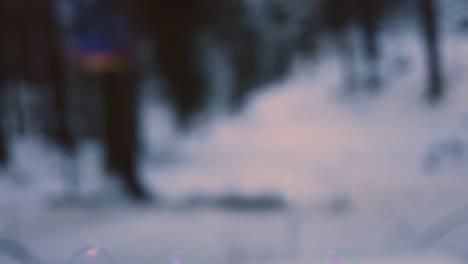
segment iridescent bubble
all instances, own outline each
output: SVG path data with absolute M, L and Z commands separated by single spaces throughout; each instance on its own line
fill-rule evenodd
M 87 247 L 82 249 L 77 252 L 71 257 L 67 263 L 68 264 L 113 264 L 113 262 L 111 256 L 104 250 L 100 248 L 94 247 Z
M 332 250 L 328 250 L 328 251 L 320 255 L 314 263 L 315 264 L 358 264 L 354 258 L 346 254 L 338 252 Z
M 170 253 L 168 259 L 169 257 L 170 264 L 185 264 L 185 260 L 183 251 L 181 250 L 177 250 L 175 251 Z

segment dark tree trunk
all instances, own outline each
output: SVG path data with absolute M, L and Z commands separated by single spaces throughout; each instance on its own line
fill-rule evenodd
M 260 46 L 259 44 L 260 40 L 257 35 L 251 27 L 251 25 L 238 25 L 235 29 L 235 35 L 230 39 L 228 44 L 230 47 L 230 53 L 234 75 L 234 89 L 231 94 L 230 102 L 232 111 L 236 112 L 242 109 L 246 102 L 247 97 L 256 85 L 260 83 L 259 76 L 257 76 L 263 72 L 259 69 L 259 62 L 258 58 L 260 50 Z M 270 76 L 264 76 L 267 78 L 272 75 L 278 76 L 274 73 L 268 73 Z
M 434 0 L 419 0 L 419 4 L 421 11 L 421 17 L 423 28 L 423 33 L 426 46 L 425 48 L 428 60 L 428 76 L 429 86 L 427 92 L 428 99 L 432 102 L 436 102 L 440 100 L 444 93 L 441 74 L 439 47 L 439 32 L 437 22 L 437 15 Z
M 7 65 L 5 59 L 5 42 L 6 38 L 5 33 L 5 28 L 6 22 L 5 18 L 7 14 L 4 13 L 6 9 L 4 5 L 4 0 L 0 0 L 0 166 L 5 166 L 7 159 L 6 141 L 4 133 L 4 122 L 5 118 L 4 117 L 5 99 L 6 73 L 6 69 Z
M 49 71 L 48 69 L 49 78 L 48 82 L 50 86 L 52 94 L 52 103 L 54 126 L 52 137 L 63 148 L 67 154 L 73 154 L 77 142 L 73 136 L 72 129 L 68 123 L 70 109 L 68 109 L 68 99 L 67 70 L 66 72 L 67 64 L 63 49 L 64 45 L 56 22 L 54 19 L 53 7 L 51 1 L 46 1 L 41 5 L 39 5 L 45 15 L 43 16 L 44 20 L 42 21 L 47 39 Z
M 0 167 L 4 167 L 7 165 L 8 159 L 7 143 L 5 131 L 5 115 L 4 111 L 5 109 L 4 105 L 5 99 L 5 87 L 3 83 L 2 84 L 2 80 L 0 79 L 0 163 Z M 1 74 L 1 71 L 4 70 L 0 68 L 0 73 Z M 0 67 L 1 67 L 1 60 L 0 62 Z M 1 78 L 2 78 L 2 76 L 0 75 L 0 78 Z
M 361 5 L 356 7 L 357 11 L 359 14 L 359 22 L 363 32 L 364 38 L 365 50 L 367 58 L 369 64 L 368 73 L 368 83 L 366 84 L 367 88 L 373 91 L 377 90 L 379 87 L 379 78 L 377 69 L 379 57 L 379 49 L 377 40 L 379 27 L 378 29 L 381 16 L 381 8 L 383 4 L 381 0 L 378 1 L 374 0 L 360 0 Z
M 5 135 L 3 127 L 0 130 L 0 167 L 5 167 L 7 164 L 8 160 L 7 147 L 6 142 Z
M 7 73 L 6 75 L 7 64 L 5 55 L 6 51 L 6 38 L 7 40 L 6 31 L 6 25 L 7 21 L 6 18 L 7 16 L 6 11 L 6 7 L 4 1 L 5 0 L 0 0 L 0 88 L 2 92 L 5 87 L 6 83 L 6 79 Z M 2 94 L 2 99 L 3 97 L 3 92 Z
M 104 137 L 106 157 L 106 165 L 109 171 L 117 174 L 130 197 L 139 200 L 143 200 L 150 197 L 138 177 L 137 166 L 137 151 L 139 130 L 138 117 L 138 100 L 139 90 L 133 74 L 126 72 L 119 72 L 117 73 L 102 73 L 99 77 L 99 83 L 102 90 L 103 97 L 104 119 Z
M 356 18 L 356 1 L 350 0 L 324 0 L 321 7 L 323 11 L 321 15 L 321 20 L 324 25 L 325 33 L 329 33 L 333 37 L 337 47 L 337 51 L 342 69 L 344 86 L 345 90 L 345 95 L 350 95 L 358 91 L 357 75 L 355 68 L 355 54 L 350 37 L 349 30 L 350 26 Z
M 65 57 L 64 44 L 64 40 L 56 19 L 53 0 L 35 0 L 30 2 L 30 6 L 36 12 L 32 12 L 30 17 L 35 18 L 35 25 L 32 26 L 33 31 L 31 37 L 35 47 L 39 47 L 45 51 L 46 57 L 34 52 L 33 61 L 44 60 L 45 70 L 37 63 L 33 63 L 33 80 L 35 85 L 40 84 L 42 94 L 50 96 L 50 105 L 49 112 L 44 116 L 43 125 L 46 135 L 50 140 L 58 145 L 64 156 L 62 164 L 62 174 L 64 178 L 65 188 L 65 196 L 71 199 L 78 199 L 79 195 L 80 181 L 78 167 L 75 159 L 77 140 L 73 132 L 72 122 L 70 122 L 70 89 L 68 81 L 67 61 Z
M 204 86 L 202 77 L 196 65 L 196 56 L 193 45 L 193 38 L 182 36 L 166 36 L 162 35 L 157 45 L 158 56 L 158 60 L 161 72 L 166 79 L 169 86 L 166 92 L 169 98 L 173 103 L 173 108 L 177 118 L 179 129 L 184 130 L 190 128 L 190 120 L 193 115 L 200 112 L 205 102 L 205 98 L 207 95 L 207 90 Z
M 160 71 L 168 86 L 166 92 L 168 100 L 172 105 L 177 121 L 180 130 L 187 130 L 191 127 L 190 120 L 193 115 L 200 112 L 206 101 L 208 89 L 204 84 L 202 76 L 197 65 L 197 56 L 195 48 L 195 41 L 205 18 L 202 9 L 202 1 L 198 0 L 187 1 L 181 0 L 174 0 L 170 1 L 162 0 L 141 0 L 139 8 L 140 14 L 142 18 L 137 19 L 143 24 L 153 43 L 156 54 L 156 62 Z
M 1 49 L 0 52 L 0 167 L 4 167 L 8 161 L 8 155 L 6 142 L 5 127 L 5 112 L 4 114 L 5 108 L 5 104 L 6 100 L 5 95 L 5 89 L 6 81 L 5 70 L 1 55 L 2 55 L 3 49 Z M 0 31 L 0 37 L 2 33 Z M 2 43 L 0 38 L 0 44 Z

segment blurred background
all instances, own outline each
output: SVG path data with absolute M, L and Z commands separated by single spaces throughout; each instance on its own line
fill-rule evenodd
M 462 0 L 33 0 L 0 0 L 0 263 L 62 264 L 87 244 L 105 248 L 115 263 L 208 264 L 313 264 L 317 263 L 428 264 L 468 263 L 468 137 L 468 1 Z

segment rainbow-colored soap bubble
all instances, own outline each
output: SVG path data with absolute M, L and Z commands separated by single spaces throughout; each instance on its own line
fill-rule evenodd
M 354 258 L 346 254 L 339 252 L 334 251 L 332 250 L 328 250 L 328 251 L 320 255 L 313 264 L 358 264 Z
M 172 252 L 171 252 L 168 257 L 169 260 L 169 264 L 186 264 L 185 261 L 184 254 L 182 250 L 177 250 Z
M 111 256 L 103 249 L 95 247 L 86 247 L 78 251 L 71 257 L 67 263 L 68 264 L 113 264 L 113 262 Z

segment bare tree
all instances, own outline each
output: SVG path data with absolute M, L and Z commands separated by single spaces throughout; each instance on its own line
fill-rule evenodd
M 428 78 L 429 86 L 427 92 L 428 99 L 432 102 L 436 102 L 440 100 L 444 93 L 441 72 L 441 66 L 439 50 L 439 41 L 440 35 L 437 22 L 438 20 L 437 9 L 434 0 L 418 0 L 419 7 L 421 12 L 421 21 L 425 43 L 426 55 L 428 59 Z
M 7 160 L 7 156 L 6 141 L 4 131 L 4 122 L 5 118 L 4 111 L 5 90 L 7 81 L 6 82 L 7 74 L 6 75 L 7 64 L 5 58 L 5 38 L 6 40 L 5 31 L 6 20 L 5 18 L 7 14 L 5 14 L 6 7 L 5 6 L 4 0 L 0 0 L 0 101 L 1 99 L 0 108 L 0 166 L 4 166 Z
M 106 154 L 106 165 L 110 172 L 114 172 L 121 180 L 126 191 L 130 197 L 139 200 L 146 200 L 150 197 L 139 178 L 137 167 L 138 141 L 139 132 L 138 115 L 138 107 L 139 99 L 138 84 L 132 72 L 119 72 L 121 73 L 101 74 L 100 79 L 101 88 L 103 92 L 104 128 L 104 143 Z

